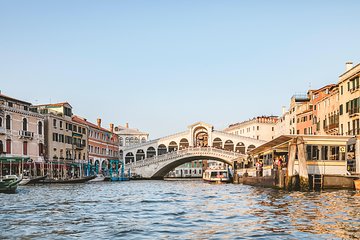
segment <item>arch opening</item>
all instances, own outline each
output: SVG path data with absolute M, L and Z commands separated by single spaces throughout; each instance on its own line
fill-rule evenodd
M 147 150 L 146 154 L 146 158 L 151 158 L 155 156 L 156 156 L 156 151 L 154 147 L 149 147 Z
M 186 138 L 182 138 L 180 141 L 179 146 L 179 150 L 185 149 L 189 147 L 189 142 Z
M 230 151 L 234 151 L 234 144 L 231 140 L 227 140 L 226 142 L 225 140 L 224 149 L 225 150 Z
M 169 143 L 168 151 L 171 152 L 179 150 L 178 149 L 177 143 L 174 141 L 173 141 Z
M 245 145 L 245 144 L 241 142 L 240 142 L 238 143 L 237 144 L 235 150 L 235 151 L 240 153 L 245 154 L 245 148 L 246 150 Z
M 145 154 L 143 150 L 142 149 L 138 149 L 140 150 L 137 150 L 136 157 L 136 161 L 139 161 L 145 159 Z
M 217 137 L 217 139 L 216 137 L 213 141 L 213 147 L 215 148 L 222 149 L 222 140 L 221 139 Z
M 158 154 L 159 156 L 167 153 L 167 148 L 164 144 L 160 144 L 158 147 Z
M 125 164 L 131 163 L 134 162 L 134 154 L 131 152 L 130 152 L 126 154 L 125 159 Z

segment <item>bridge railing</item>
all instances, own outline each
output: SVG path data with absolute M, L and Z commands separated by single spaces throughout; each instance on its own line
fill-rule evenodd
M 240 157 L 245 157 L 246 155 L 236 152 L 229 151 L 212 147 L 188 147 L 188 148 L 176 151 L 170 152 L 165 154 L 139 160 L 132 163 L 126 164 L 128 166 L 140 166 L 149 165 L 155 163 L 172 159 L 182 157 L 189 155 L 200 155 L 206 153 L 213 153 L 217 155 L 224 156 L 228 158 L 236 159 Z

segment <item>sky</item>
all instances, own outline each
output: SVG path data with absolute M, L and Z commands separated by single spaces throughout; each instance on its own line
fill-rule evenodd
M 3 94 L 38 104 L 68 101 L 73 107 L 74 113 L 94 122 L 100 117 L 105 127 L 112 123 L 123 125 L 128 122 L 130 126 L 149 133 L 152 139 L 186 130 L 187 126 L 199 121 L 204 121 L 221 130 L 228 125 L 262 115 L 280 115 L 282 106 L 288 107 L 292 94 L 305 93 L 309 88 L 316 89 L 338 81 L 338 76 L 345 71 L 345 62 L 360 63 L 359 1 L 276 1 L 184 0 L 150 1 L 146 0 L 112 1 L 71 0 L 53 1 L 12 1 L 0 0 L 0 89 Z

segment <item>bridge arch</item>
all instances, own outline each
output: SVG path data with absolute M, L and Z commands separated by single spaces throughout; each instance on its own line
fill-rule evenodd
M 227 140 L 226 142 L 225 140 L 224 149 L 225 150 L 230 151 L 234 151 L 234 144 L 232 140 Z
M 151 158 L 155 156 L 156 156 L 156 151 L 154 147 L 150 147 L 147 149 L 146 156 L 147 158 Z
M 189 147 L 189 142 L 186 138 L 182 138 L 180 141 L 179 146 L 179 150 L 181 150 Z
M 134 154 L 131 152 L 130 152 L 126 154 L 125 159 L 125 164 L 131 163 L 134 162 Z
M 168 148 L 168 152 L 178 151 L 176 150 L 178 150 L 178 146 L 176 142 L 175 141 L 171 141 L 169 144 Z
M 213 147 L 215 148 L 222 149 L 222 142 L 221 138 L 217 137 L 213 140 Z
M 141 161 L 139 160 L 145 159 L 145 153 L 142 149 L 138 149 L 140 150 L 137 150 L 136 155 L 136 161 Z
M 240 153 L 245 154 L 246 150 L 245 145 L 243 142 L 239 142 L 239 144 L 238 142 L 235 148 L 235 151 Z
M 248 152 L 251 151 L 251 150 L 256 148 L 255 145 L 252 144 L 248 146 L 247 150 Z
M 158 155 L 162 155 L 167 153 L 167 148 L 164 144 L 160 144 L 158 147 Z
M 168 173 L 175 168 L 183 164 L 197 160 L 213 160 L 222 162 L 232 166 L 233 163 L 220 157 L 209 156 L 203 155 L 205 156 L 187 156 L 176 160 L 164 166 L 155 172 L 151 178 L 152 179 L 163 179 L 167 173 Z

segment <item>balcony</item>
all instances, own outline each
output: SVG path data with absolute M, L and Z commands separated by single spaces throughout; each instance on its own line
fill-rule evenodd
M 329 131 L 335 129 L 339 127 L 339 123 L 338 122 L 336 123 L 332 123 L 324 127 L 325 132 L 326 131 Z
M 29 131 L 20 130 L 19 133 L 20 138 L 31 139 L 33 139 L 34 135 L 34 133 Z
M 354 128 L 356 129 L 353 129 L 347 132 L 346 134 L 349 135 L 360 135 L 360 129 L 358 128 Z
M 353 117 L 358 116 L 360 111 L 360 107 L 355 107 L 357 108 L 353 108 L 349 109 L 349 113 L 348 111 L 349 114 L 349 117 Z
M 86 146 L 82 144 L 77 144 L 79 143 L 75 144 L 73 145 L 75 145 L 75 149 L 79 150 L 83 150 Z

